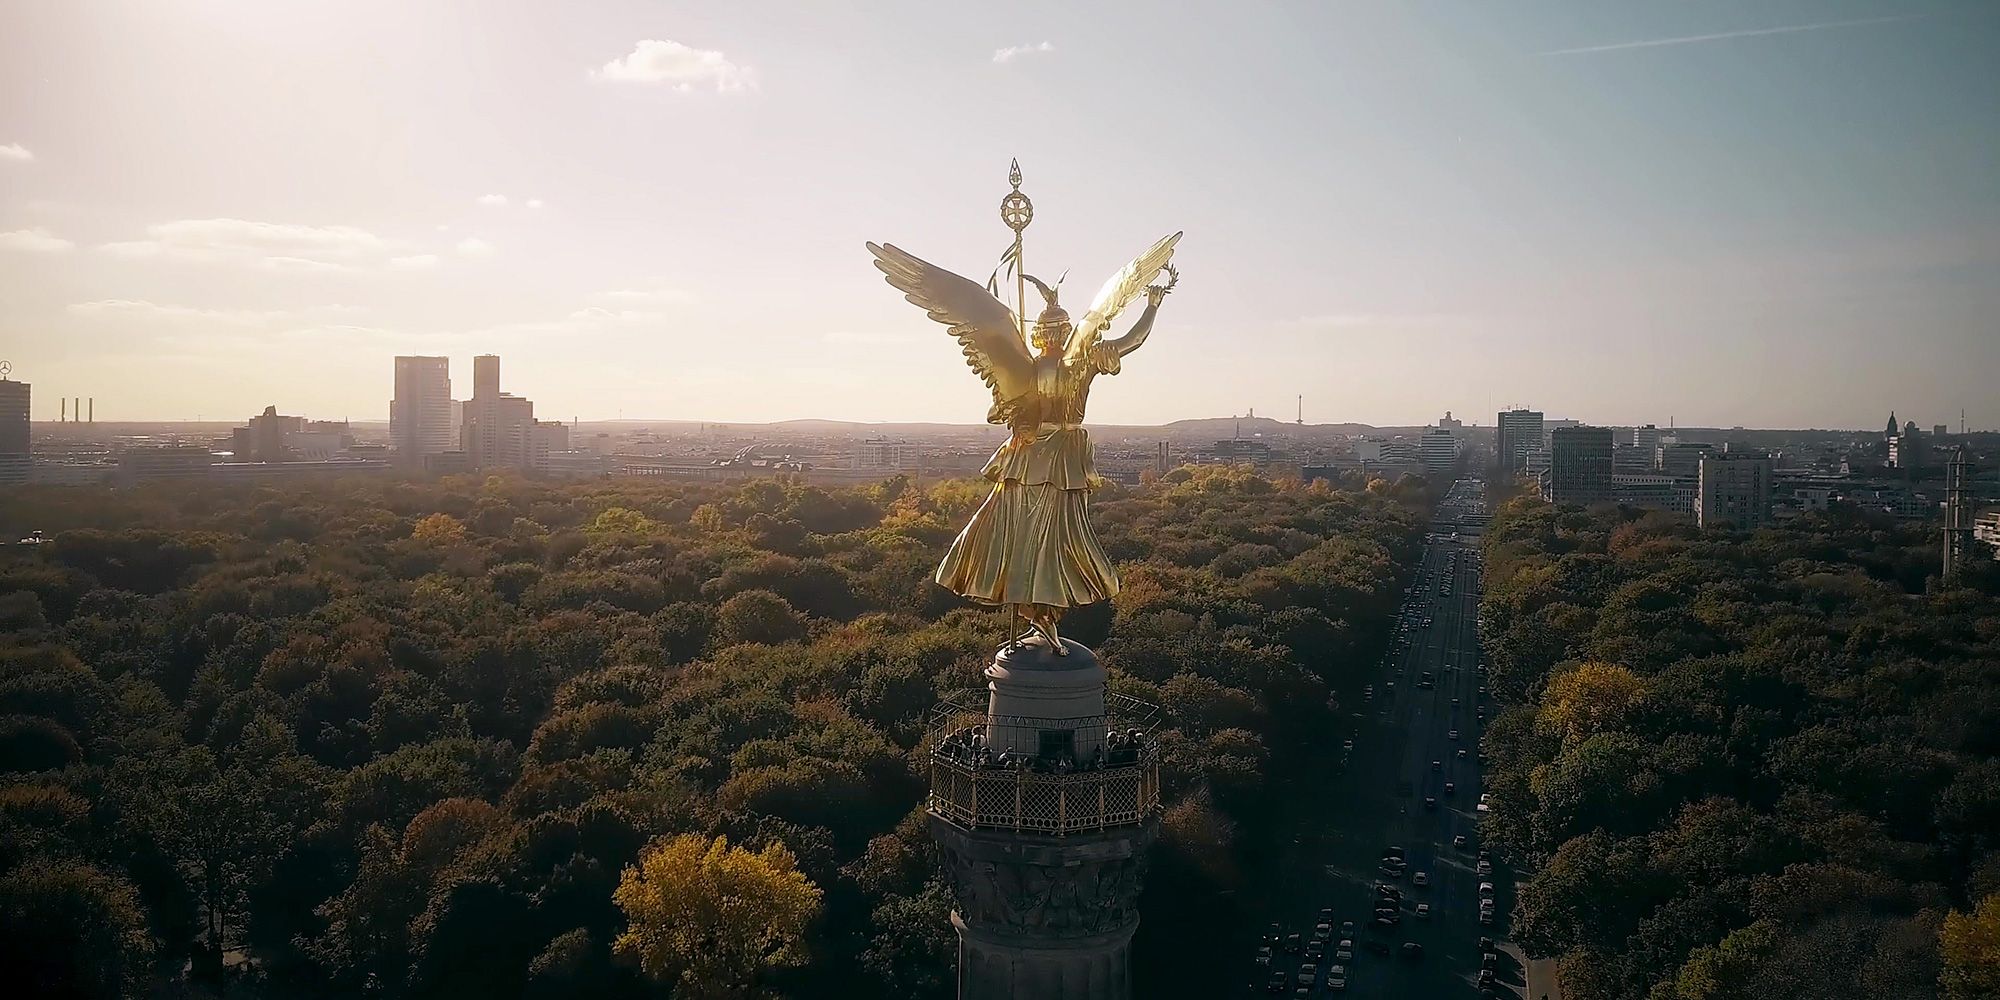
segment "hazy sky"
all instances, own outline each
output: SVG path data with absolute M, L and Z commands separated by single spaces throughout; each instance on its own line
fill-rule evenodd
M 385 420 L 395 353 L 450 354 L 457 394 L 469 396 L 473 353 L 501 353 L 505 388 L 535 399 L 539 416 L 978 421 L 989 402 L 947 335 L 880 281 L 861 243 L 884 240 L 982 281 L 1010 236 L 996 216 L 1009 158 L 1019 156 L 1036 209 L 1026 261 L 1080 299 L 1159 235 L 1182 228 L 1181 281 L 1147 347 L 1092 395 L 1094 421 L 1144 422 L 1244 412 L 1290 417 L 1301 393 L 1308 421 L 1429 422 L 1447 407 L 1484 425 L 1512 401 L 1599 423 L 1878 427 L 1889 409 L 1918 422 L 2000 422 L 2000 3 L 1801 0 L 1123 3 L 529 2 L 525 0 L 0 0 L 0 355 L 36 387 L 36 419 L 54 419 L 59 395 L 96 396 L 99 418 L 243 418 L 269 404 L 310 416 Z

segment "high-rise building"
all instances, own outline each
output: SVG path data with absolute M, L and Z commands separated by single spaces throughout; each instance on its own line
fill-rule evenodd
M 1899 469 L 1922 469 L 1927 463 L 1930 443 L 1918 429 L 1914 421 L 1908 421 L 1900 432 L 1888 438 L 1888 464 Z
M 1543 446 L 1543 413 L 1520 408 L 1499 412 L 1496 424 L 1497 441 L 1496 462 L 1503 477 L 1509 478 L 1522 472 L 1527 455 Z
M 1947 464 L 1947 491 L 1943 537 L 1943 575 L 1947 581 L 1956 581 L 1963 568 L 1965 561 L 1972 551 L 1975 538 L 1973 512 L 1967 497 L 1967 468 L 1964 447 L 1954 449 L 1951 461 Z
M 1613 433 L 1610 428 L 1577 425 L 1557 427 L 1551 435 L 1548 499 L 1555 504 L 1569 506 L 1584 506 L 1612 501 Z
M 1458 454 L 1458 444 L 1450 429 L 1441 426 L 1427 431 L 1420 441 L 1420 455 L 1425 475 L 1434 483 L 1445 483 L 1451 480 L 1456 469 Z
M 1452 412 L 1448 410 L 1438 423 L 1438 427 L 1455 435 L 1463 429 L 1463 422 L 1453 416 Z
M 1641 427 L 1632 428 L 1631 444 L 1635 447 L 1642 449 L 1646 455 L 1654 455 L 1661 444 L 1662 434 L 1655 424 L 1648 424 Z
M 32 472 L 30 416 L 31 387 L 29 383 L 11 380 L 0 374 L 0 485 L 14 485 L 27 482 Z
M 1157 709 L 1106 692 L 1107 671 L 1088 648 L 1069 640 L 1067 656 L 1054 656 L 1043 643 L 1004 646 L 986 669 L 987 691 L 949 697 L 939 707 L 930 736 L 928 824 L 953 885 L 959 1000 L 1124 1000 L 1132 995 L 1130 959 L 1149 847 L 1159 829 L 1159 756 L 1150 723 Z
M 463 406 L 462 447 L 474 469 L 501 468 L 534 469 L 534 420 L 533 401 L 500 391 L 500 358 L 493 355 L 481 355 L 474 358 L 474 397 Z
M 425 457 L 453 450 L 459 444 L 452 432 L 452 402 L 448 358 L 428 356 L 397 356 L 395 360 L 395 396 L 391 403 L 390 428 L 392 446 L 400 461 L 413 466 L 421 465 Z
M 1696 512 L 1698 525 L 1706 530 L 1726 526 L 1746 530 L 1760 527 L 1770 521 L 1773 463 L 1769 456 L 1761 452 L 1725 451 L 1704 453 L 1699 459 Z

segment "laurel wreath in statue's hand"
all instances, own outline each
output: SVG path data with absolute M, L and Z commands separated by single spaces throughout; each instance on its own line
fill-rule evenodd
M 1178 270 L 1168 263 L 1164 268 L 1170 279 L 1166 285 L 1151 285 L 1146 289 L 1149 305 L 1156 307 L 1161 303 L 1165 296 L 1171 292 L 1178 281 Z

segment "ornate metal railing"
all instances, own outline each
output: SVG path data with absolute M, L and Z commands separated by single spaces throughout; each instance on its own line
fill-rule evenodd
M 969 829 L 991 829 L 1061 836 L 1142 822 L 1159 808 L 1157 751 L 1149 739 L 1130 763 L 1105 765 L 1092 770 L 1057 773 L 1037 771 L 1030 768 L 979 766 L 934 751 L 931 760 L 931 789 L 927 808 L 936 816 Z
M 929 731 L 931 789 L 927 805 L 932 814 L 961 827 L 1060 836 L 1141 823 L 1160 809 L 1158 747 L 1152 736 L 1158 709 L 1146 703 L 1116 695 L 1107 696 L 1107 715 L 1083 719 L 989 718 L 985 713 L 985 692 L 959 692 L 948 696 L 937 705 Z M 988 723 L 1000 726 L 1093 729 L 1112 735 L 1088 761 L 997 760 L 979 750 Z

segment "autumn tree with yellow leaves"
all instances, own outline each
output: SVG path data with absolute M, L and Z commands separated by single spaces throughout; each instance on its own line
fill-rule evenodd
M 650 844 L 642 853 L 637 866 L 627 868 L 612 898 L 625 913 L 629 927 L 615 941 L 614 950 L 622 958 L 635 961 L 648 976 L 673 985 L 675 997 L 693 1000 L 723 1000 L 748 996 L 762 971 L 802 961 L 801 942 L 808 924 L 820 913 L 821 891 L 797 869 L 793 853 L 777 842 L 756 853 L 730 844 L 727 838 L 685 834 Z

